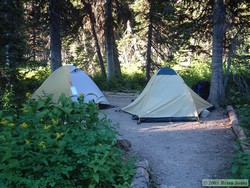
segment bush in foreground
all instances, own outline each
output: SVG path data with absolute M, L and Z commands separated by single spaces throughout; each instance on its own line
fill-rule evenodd
M 250 182 L 250 152 L 244 151 L 246 152 L 239 152 L 232 157 L 231 160 L 230 159 L 232 165 L 231 170 L 232 174 L 231 178 L 240 179 L 248 179 Z
M 129 187 L 134 173 L 134 160 L 123 158 L 121 150 L 116 147 L 114 142 L 116 134 L 115 129 L 104 114 L 100 117 L 100 112 L 95 103 L 91 103 L 87 104 L 83 103 L 83 96 L 78 98 L 78 104 L 63 96 L 59 100 L 58 104 L 53 104 L 50 96 L 43 100 L 26 102 L 23 106 L 17 113 L 9 114 L 4 111 L 0 111 L 0 158 L 1 162 L 0 167 L 0 186 L 3 187 Z

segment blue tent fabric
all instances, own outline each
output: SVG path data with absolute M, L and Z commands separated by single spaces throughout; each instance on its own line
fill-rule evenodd
M 162 68 L 161 68 L 157 74 L 158 75 L 177 75 L 177 74 L 173 69 L 166 67 Z

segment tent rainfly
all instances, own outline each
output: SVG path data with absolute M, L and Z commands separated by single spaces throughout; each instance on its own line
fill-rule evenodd
M 31 98 L 31 99 L 35 99 L 35 100 L 43 97 L 47 95 L 53 94 L 53 101 L 56 103 L 63 92 L 66 96 L 67 97 L 71 97 L 72 101 L 77 101 L 77 98 L 82 94 L 84 94 L 84 102 L 88 103 L 89 101 L 93 101 L 98 104 L 105 105 L 109 105 L 109 103 L 103 94 L 98 87 L 94 82 L 86 73 L 74 66 L 70 65 L 66 65 L 59 68 L 50 75 L 43 83 L 34 93 Z
M 164 67 L 157 71 L 152 77 L 140 95 L 131 103 L 127 106 L 122 108 L 122 111 L 129 113 L 133 115 L 133 119 L 137 119 L 139 124 L 141 122 L 145 122 L 184 121 L 194 121 L 198 120 L 199 114 L 205 109 L 212 107 L 212 105 L 205 100 L 199 96 L 190 88 L 186 85 L 184 81 L 172 68 Z

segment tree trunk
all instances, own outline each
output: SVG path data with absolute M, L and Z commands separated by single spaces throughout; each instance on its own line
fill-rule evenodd
M 23 39 L 24 35 L 23 26 L 24 28 L 23 7 L 21 1 L 5 0 L 1 4 L 2 8 L 1 17 L 1 22 L 2 26 L 0 27 L 2 36 L 1 44 L 3 45 L 0 53 L 0 61 L 3 61 L 1 66 L 3 67 L 3 73 L 1 70 L 0 76 L 4 78 L 1 84 L 6 85 L 4 84 L 13 85 L 14 91 L 16 91 L 16 89 L 20 89 L 20 85 L 18 88 L 18 81 L 19 83 L 18 76 L 19 72 L 17 67 L 21 67 L 25 61 L 24 58 L 25 47 L 26 43 Z
M 10 27 L 7 27 L 6 36 L 6 37 L 8 40 L 8 41 L 5 45 L 5 66 L 9 68 L 10 64 L 10 54 L 11 40 L 9 40 L 11 34 L 12 34 L 9 28 Z M 11 17 L 9 12 L 6 11 L 4 14 L 4 19 L 5 17 L 6 22 L 10 22 L 14 21 L 9 17 Z M 11 4 L 12 4 L 10 0 L 5 0 L 4 3 L 5 6 L 9 8 L 10 6 L 11 8 Z
M 105 20 L 105 47 L 107 63 L 108 70 L 107 71 L 107 77 L 109 78 L 115 76 L 121 76 L 121 72 L 120 65 L 118 58 L 117 48 L 114 35 L 113 28 L 112 6 L 112 0 L 106 0 Z
M 62 66 L 61 59 L 61 45 L 60 26 L 60 22 L 59 3 L 60 5 L 59 1 L 54 0 L 50 0 L 49 2 L 50 18 L 50 44 L 51 62 L 51 70 L 52 72 L 56 70 L 58 68 Z
M 153 29 L 152 26 L 152 1 L 150 1 L 150 5 L 149 18 L 148 33 L 147 51 L 146 69 L 146 77 L 149 82 L 151 76 L 150 74 L 151 70 L 151 65 L 152 61 L 151 56 L 152 38 L 153 31 L 151 30 Z
M 238 41 L 238 36 L 241 32 L 241 29 L 243 28 L 240 28 L 232 39 L 231 42 L 230 46 L 229 47 L 227 62 L 226 75 L 225 73 L 224 83 L 223 88 L 224 86 L 224 90 L 225 92 L 228 80 L 231 64 L 232 62 L 231 61 L 233 57 L 238 44 L 237 45 Z
M 102 56 L 99 43 L 95 28 L 96 20 L 95 22 L 95 17 L 92 10 L 91 4 L 87 3 L 84 1 L 82 1 L 84 5 L 85 7 L 86 5 L 87 12 L 89 16 L 90 19 L 91 29 L 94 39 L 96 48 L 96 50 L 98 57 L 101 70 L 101 72 L 104 77 L 106 77 L 106 72 L 103 59 Z
M 32 39 L 32 45 L 31 52 L 32 56 L 31 57 L 32 61 L 34 61 L 35 63 L 36 59 L 36 46 L 35 48 L 36 44 L 36 40 L 37 36 L 36 38 L 37 34 L 35 24 L 31 24 L 31 28 L 32 34 L 31 33 L 32 37 L 31 35 Z M 33 0 L 31 3 L 31 10 L 34 10 L 35 8 L 35 4 Z M 34 17 L 31 18 L 33 19 L 32 22 L 34 22 Z
M 223 86 L 223 71 L 222 66 L 223 46 L 224 29 L 225 15 L 225 6 L 223 0 L 215 0 L 213 24 L 213 37 L 212 58 L 212 76 L 211 81 L 210 94 L 208 99 L 215 107 L 219 107 L 219 101 L 224 98 L 225 92 Z

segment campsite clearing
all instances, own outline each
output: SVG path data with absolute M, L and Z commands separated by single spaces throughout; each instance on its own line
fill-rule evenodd
M 200 119 L 203 122 L 188 122 L 142 123 L 138 125 L 136 121 L 131 119 L 131 115 L 119 110 L 123 107 L 131 103 L 137 96 L 128 94 L 116 94 L 106 93 L 106 96 L 111 105 L 116 107 L 104 110 L 108 115 L 114 124 L 119 124 L 119 132 L 123 138 L 129 140 L 132 145 L 130 153 L 134 153 L 140 158 L 146 159 L 149 161 L 152 173 L 156 183 L 158 185 L 162 184 L 176 188 L 198 188 L 202 187 L 202 179 L 218 179 L 227 178 L 230 173 L 230 166 L 228 160 L 234 152 L 233 145 L 235 142 L 235 137 L 229 124 L 228 116 L 218 111 L 213 111 L 209 117 Z

